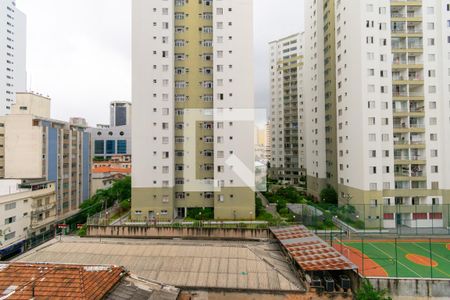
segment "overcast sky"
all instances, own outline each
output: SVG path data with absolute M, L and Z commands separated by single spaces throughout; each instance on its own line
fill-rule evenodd
M 28 89 L 52 97 L 52 118 L 66 120 L 70 117 L 76 116 L 85 117 L 90 125 L 109 122 L 108 103 L 114 100 L 131 100 L 131 0 L 17 0 L 17 5 L 28 17 L 28 59 L 27 63 L 28 77 Z M 303 0 L 254 0 L 255 8 L 255 66 L 256 102 L 258 107 L 267 107 L 269 100 L 268 42 L 293 33 L 303 30 Z

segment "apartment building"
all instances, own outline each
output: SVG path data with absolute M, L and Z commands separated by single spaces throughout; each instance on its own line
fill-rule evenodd
M 0 258 L 22 251 L 26 240 L 30 238 L 35 237 L 52 229 L 56 219 L 56 203 L 55 186 L 54 182 L 31 181 L 2 179 L 0 182 L 0 241 Z
M 310 0 L 305 2 L 306 20 L 305 90 L 307 127 L 308 191 L 317 196 L 323 186 L 330 184 L 338 190 L 340 204 L 367 204 L 358 210 L 368 226 L 383 223 L 386 228 L 399 224 L 410 226 L 427 227 L 441 223 L 445 214 L 441 204 L 450 202 L 450 165 L 444 160 L 449 152 L 450 106 L 449 98 L 450 54 L 450 1 L 369 0 L 351 1 Z
M 2 42 L 0 46 L 0 115 L 3 116 L 11 111 L 11 106 L 14 102 L 16 97 L 16 92 L 21 92 L 26 91 L 26 84 L 27 80 L 26 69 L 26 16 L 17 8 L 14 0 L 4 0 L 0 2 L 0 24 L 2 24 L 0 31 L 0 39 Z
M 91 162 L 90 147 L 90 136 L 85 127 L 67 122 L 50 119 L 50 99 L 41 95 L 29 93 L 18 93 L 16 102 L 12 107 L 12 113 L 4 117 L 4 127 L 5 135 L 4 139 L 5 179 L 41 179 L 47 181 L 54 181 L 56 186 L 57 215 L 59 219 L 69 216 L 77 212 L 80 204 L 90 196 L 90 166 Z
M 254 113 L 252 40 L 253 32 L 252 1 L 228 0 L 174 1 L 158 0 L 154 1 L 136 0 L 133 4 L 133 123 L 132 143 L 133 169 L 132 218 L 137 219 L 164 219 L 183 218 L 191 208 L 207 208 L 213 210 L 216 219 L 254 219 Z
M 270 51 L 271 104 L 270 108 L 271 142 L 271 157 L 269 175 L 272 178 L 294 184 L 298 184 L 302 176 L 304 176 L 306 170 L 303 111 L 304 111 L 303 92 L 303 33 L 298 33 L 269 43 Z

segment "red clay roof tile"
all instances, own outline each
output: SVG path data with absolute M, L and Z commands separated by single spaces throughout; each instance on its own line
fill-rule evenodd
M 0 264 L 0 296 L 9 296 L 5 299 L 20 300 L 27 300 L 33 298 L 33 294 L 36 299 L 82 299 L 91 300 L 103 298 L 122 278 L 127 272 L 123 267 L 109 266 L 89 266 L 75 265 L 49 264 L 12 263 L 10 264 Z

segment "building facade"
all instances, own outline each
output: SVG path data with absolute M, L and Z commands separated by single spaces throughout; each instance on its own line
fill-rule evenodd
M 0 2 L 0 23 L 4 25 L 0 30 L 0 39 L 3 41 L 0 45 L 0 116 L 10 113 L 12 104 L 16 101 L 16 92 L 22 92 L 26 91 L 27 76 L 26 73 L 26 16 L 20 10 L 16 8 L 14 0 L 5 0 Z
M 13 106 L 12 113 L 4 117 L 5 179 L 41 179 L 55 182 L 58 218 L 63 218 L 77 212 L 80 204 L 90 196 L 90 185 L 91 175 L 90 134 L 86 131 L 86 127 L 73 124 L 66 122 L 50 119 L 50 99 L 39 95 L 28 93 L 18 93 L 16 102 Z
M 0 216 L 1 220 L 0 231 L 0 257 L 4 257 L 16 252 L 21 252 L 27 239 L 37 236 L 52 229 L 56 220 L 56 201 L 55 186 L 54 182 L 27 181 L 21 180 L 10 180 L 4 179 L 0 181 L 0 206 L 1 212 Z
M 252 11 L 253 7 L 252 1 L 229 0 L 175 1 L 159 0 L 155 1 L 133 0 L 133 163 L 132 217 L 136 219 L 169 219 L 185 217 L 190 208 L 207 208 L 213 210 L 215 219 L 254 219 L 254 108 L 252 55 L 253 47 Z M 252 178 L 241 179 L 243 173 Z
M 126 126 L 131 124 L 131 118 L 132 106 L 131 102 L 121 101 L 115 101 L 110 104 L 110 126 L 113 127 Z
M 304 176 L 306 171 L 303 110 L 304 110 L 303 95 L 303 33 L 292 35 L 269 43 L 270 49 L 271 104 L 270 109 L 271 141 L 271 159 L 270 163 L 269 176 L 274 179 L 280 180 L 294 184 L 298 184 L 302 176 Z
M 91 147 L 92 145 L 91 153 L 94 160 L 110 160 L 113 156 L 120 155 L 131 155 L 131 110 L 132 106 L 130 102 L 120 101 L 111 102 L 110 107 L 110 125 L 99 125 L 95 128 L 89 128 L 88 131 L 91 135 Z
M 419 224 L 424 227 L 441 222 L 446 212 L 442 210 L 442 204 L 450 203 L 450 166 L 444 159 L 449 150 L 450 108 L 449 102 L 450 32 L 450 1 L 377 1 L 369 0 L 352 2 L 323 0 L 315 1 L 310 0 L 305 3 L 307 20 L 306 33 L 305 90 L 307 127 L 308 189 L 310 193 L 317 195 L 322 187 L 329 183 L 338 190 L 340 204 L 364 205 L 359 211 L 369 225 L 382 222 L 386 226 Z M 411 207 L 400 211 L 394 207 Z

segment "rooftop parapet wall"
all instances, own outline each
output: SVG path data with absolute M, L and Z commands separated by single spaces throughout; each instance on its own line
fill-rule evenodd
M 227 228 L 180 228 L 158 227 L 132 226 L 97 226 L 89 225 L 87 231 L 87 235 L 90 237 L 133 238 L 176 238 L 199 239 L 244 240 L 263 240 L 272 239 L 273 237 L 271 233 L 268 229 L 260 229 L 238 228 L 233 229 Z

